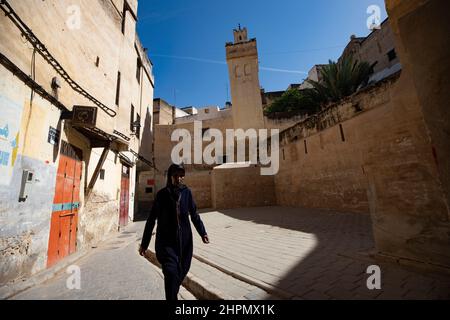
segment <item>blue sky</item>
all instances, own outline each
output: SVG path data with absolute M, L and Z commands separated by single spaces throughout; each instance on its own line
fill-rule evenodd
M 225 1 L 209 0 L 140 0 L 138 14 L 138 31 L 144 47 L 148 48 L 149 56 L 154 65 L 155 83 L 155 96 L 181 107 L 190 106 L 224 105 L 227 99 L 231 100 L 229 89 L 228 71 L 225 58 L 225 43 L 233 40 L 232 30 L 240 24 L 248 29 L 250 38 L 257 38 L 260 64 L 260 84 L 267 91 L 285 90 L 290 83 L 299 83 L 307 76 L 300 72 L 306 72 L 315 64 L 325 63 L 330 59 L 337 60 L 351 35 L 366 36 L 369 32 L 367 25 L 367 8 L 371 5 L 378 5 L 381 9 L 381 20 L 387 17 L 383 0 L 281 0 L 277 1 L 261 0 L 229 0 Z M 271 68 L 285 70 L 290 72 L 266 70 Z

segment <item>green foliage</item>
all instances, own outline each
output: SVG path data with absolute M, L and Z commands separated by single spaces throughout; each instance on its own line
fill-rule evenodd
M 289 89 L 278 99 L 274 101 L 271 105 L 266 108 L 265 113 L 269 115 L 277 113 L 289 113 L 293 115 L 298 114 L 305 114 L 313 112 L 316 110 L 318 105 L 313 98 L 313 96 L 308 90 L 300 91 L 296 89 Z
M 357 91 L 360 86 L 366 85 L 372 72 L 372 67 L 366 62 L 362 62 L 354 61 L 352 56 L 344 56 L 341 61 L 337 62 L 329 61 L 329 64 L 322 67 L 321 71 L 322 81 L 318 82 L 311 80 L 306 80 L 314 87 L 315 97 L 318 103 L 337 102 Z
M 292 89 L 288 90 L 278 99 L 265 109 L 265 114 L 272 118 L 288 116 L 292 116 L 300 114 L 312 114 L 320 110 L 321 106 L 331 102 L 338 102 L 344 98 L 354 93 L 361 87 L 366 85 L 372 72 L 372 67 L 366 62 L 362 62 L 354 61 L 352 56 L 345 56 L 338 62 L 334 62 L 330 60 L 328 65 L 323 66 L 321 70 L 321 82 L 307 80 L 314 88 L 303 90 Z

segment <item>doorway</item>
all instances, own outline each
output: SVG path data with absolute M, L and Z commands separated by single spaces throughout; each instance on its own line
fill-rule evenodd
M 127 165 L 122 165 L 121 183 L 120 200 L 120 207 L 119 224 L 119 228 L 122 227 L 126 226 L 128 224 L 129 210 L 129 196 L 130 174 L 130 167 L 126 166 Z
M 82 151 L 66 142 L 61 140 L 60 160 L 58 166 L 52 212 L 49 238 L 48 251 L 47 267 L 50 267 L 65 257 L 75 252 L 77 244 L 78 218 L 78 213 L 80 206 L 80 189 L 82 174 Z

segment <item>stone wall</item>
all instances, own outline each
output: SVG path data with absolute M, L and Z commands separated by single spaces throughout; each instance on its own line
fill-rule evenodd
M 299 122 L 306 118 L 306 116 L 304 115 L 297 115 L 293 116 L 287 116 L 284 118 L 282 117 L 273 119 L 266 116 L 264 116 L 264 120 L 265 128 L 268 129 L 278 129 L 281 131 L 285 130 L 295 125 Z
M 388 119 L 391 113 L 384 111 L 375 118 L 370 117 L 381 106 L 389 100 L 389 86 L 397 79 L 392 79 L 375 88 L 367 90 L 346 100 L 342 103 L 331 106 L 320 114 L 306 119 L 281 133 L 280 158 L 280 172 L 275 179 L 278 203 L 282 205 L 324 208 L 346 211 L 369 212 L 366 183 L 360 147 L 365 145 L 367 141 L 358 141 L 366 139 L 374 142 L 371 136 L 361 135 L 358 127 L 377 126 L 383 127 L 380 122 L 380 116 Z M 363 119 L 365 123 L 357 123 Z
M 198 170 L 192 167 L 188 167 L 185 180 L 186 185 L 191 189 L 193 194 L 194 200 L 198 208 L 212 208 L 212 203 L 211 196 L 212 198 L 211 183 L 211 176 L 212 172 L 211 169 L 203 170 Z
M 325 111 L 281 133 L 280 162 L 280 172 L 275 178 L 276 195 L 279 205 L 311 207 L 358 212 L 371 212 L 377 250 L 399 256 L 444 264 L 448 261 L 448 238 L 443 231 L 449 228 L 441 223 L 448 213 L 439 181 L 437 168 L 415 91 L 409 88 L 414 82 L 403 73 L 356 94 L 340 104 L 332 106 Z
M 443 0 L 423 1 L 415 0 L 409 1 L 387 0 L 386 4 L 395 37 L 399 55 L 404 71 L 404 76 L 411 79 L 404 91 L 417 92 L 417 106 L 423 117 L 423 131 L 426 136 L 427 147 L 426 152 L 432 154 L 432 167 L 436 168 L 437 174 L 435 196 L 439 197 L 443 196 L 444 202 L 440 201 L 422 210 L 419 223 L 413 220 L 419 230 L 420 237 L 415 238 L 408 242 L 404 249 L 393 245 L 380 232 L 376 235 L 384 250 L 394 254 L 405 249 L 407 256 L 450 266 L 449 252 L 450 242 L 450 212 L 449 208 L 450 200 L 450 114 L 448 109 L 450 98 L 450 81 L 448 75 L 450 71 L 450 48 L 447 44 L 449 39 L 450 21 L 446 15 L 450 8 L 450 2 Z M 406 97 L 399 97 L 399 103 L 407 103 Z
M 253 207 L 272 206 L 276 204 L 274 184 L 274 176 L 262 176 L 260 172 L 260 166 L 247 163 L 232 163 L 215 167 L 212 172 L 212 206 L 216 209 L 226 209 L 248 207 Z

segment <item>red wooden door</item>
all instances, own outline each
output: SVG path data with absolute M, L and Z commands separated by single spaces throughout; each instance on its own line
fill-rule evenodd
M 70 243 L 71 231 L 72 217 L 74 217 L 70 214 L 66 214 L 68 215 L 61 215 L 57 218 L 59 218 L 59 225 L 60 229 L 58 245 L 58 260 L 69 255 L 70 253 Z
M 49 267 L 56 263 L 60 260 L 76 251 L 76 242 L 78 219 L 78 212 L 80 204 L 80 200 L 79 196 L 82 170 L 81 156 L 76 155 L 82 152 L 66 143 L 61 149 L 60 161 L 58 167 L 52 213 L 49 239 L 47 267 Z
M 122 166 L 121 186 L 120 207 L 119 226 L 125 226 L 128 224 L 129 206 L 129 196 L 130 168 L 126 166 Z

